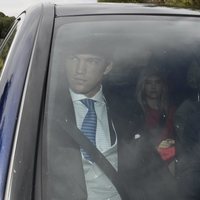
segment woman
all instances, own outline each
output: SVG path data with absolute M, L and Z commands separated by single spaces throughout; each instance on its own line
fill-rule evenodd
M 174 107 L 170 107 L 168 96 L 168 91 L 165 79 L 160 71 L 157 67 L 150 67 L 143 70 L 140 76 L 137 84 L 136 93 L 137 99 L 144 113 L 145 124 L 145 128 L 149 134 L 149 138 L 151 142 L 155 147 L 159 153 L 162 159 L 168 164 L 174 159 L 175 155 L 175 142 L 174 137 L 173 116 L 175 111 Z M 170 165 L 169 165 L 170 169 L 174 172 Z

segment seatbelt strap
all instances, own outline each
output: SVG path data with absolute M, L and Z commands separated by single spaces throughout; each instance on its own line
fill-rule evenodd
M 74 141 L 88 153 L 90 154 L 93 160 L 100 168 L 111 181 L 116 188 L 118 192 L 122 199 L 123 200 L 129 200 L 130 198 L 128 196 L 127 192 L 125 192 L 125 187 L 123 183 L 123 180 L 121 180 L 116 170 L 115 169 L 105 157 L 89 140 L 76 126 L 73 122 L 69 121 L 64 122 L 59 122 L 62 127 Z

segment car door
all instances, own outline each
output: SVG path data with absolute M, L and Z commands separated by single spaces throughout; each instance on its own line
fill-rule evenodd
M 5 41 L 8 41 L 14 34 L 14 38 L 3 68 L 0 85 L 1 97 L 1 149 L 0 155 L 2 163 L 0 173 L 1 180 L 0 189 L 0 199 L 27 199 L 31 198 L 33 188 L 32 186 L 35 161 L 35 154 L 37 142 L 37 137 L 38 125 L 40 117 L 40 111 L 46 73 L 53 25 L 53 15 L 54 17 L 53 5 L 43 6 L 42 4 L 31 8 L 23 13 L 18 17 L 14 26 Z

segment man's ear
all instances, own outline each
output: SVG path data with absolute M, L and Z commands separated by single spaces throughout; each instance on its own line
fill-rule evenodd
M 112 69 L 113 65 L 113 62 L 109 62 L 105 69 L 104 74 L 105 75 L 109 73 Z

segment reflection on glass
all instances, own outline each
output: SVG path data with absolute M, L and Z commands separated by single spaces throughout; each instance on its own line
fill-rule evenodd
M 14 30 L 14 31 L 6 43 L 1 51 L 0 56 L 0 71 L 1 71 L 4 65 L 6 58 L 8 54 L 8 52 L 11 46 L 13 40 L 16 33 L 16 30 Z
M 135 15 L 133 20 L 121 20 L 77 22 L 66 23 L 62 18 L 56 19 L 56 23 L 51 56 L 47 99 L 46 103 L 44 140 L 46 140 L 47 158 L 47 168 L 48 172 L 46 176 L 47 196 L 55 198 L 59 196 L 65 197 L 70 195 L 70 199 L 83 198 L 92 195 L 101 199 L 104 194 L 102 188 L 108 187 L 106 198 L 111 197 L 114 190 L 114 186 L 100 176 L 94 164 L 86 162 L 81 155 L 80 148 L 72 142 L 67 133 L 66 121 L 74 120 L 77 127 L 81 130 L 80 119 L 76 118 L 77 112 L 81 117 L 86 111 L 80 106 L 78 110 L 73 100 L 73 92 L 69 93 L 69 88 L 79 97 L 88 93 L 85 89 L 91 87 L 89 79 L 94 83 L 99 82 L 98 88 L 92 87 L 94 93 L 90 93 L 87 97 L 93 98 L 100 87 L 106 103 L 107 117 L 111 119 L 111 125 L 108 132 L 113 128 L 117 139 L 117 157 L 111 163 L 117 163 L 117 172 L 128 187 L 128 195 L 133 199 L 158 199 L 179 199 L 179 194 L 176 184 L 175 158 L 177 149 L 176 132 L 174 128 L 174 110 L 188 97 L 190 90 L 186 83 L 188 67 L 194 57 L 199 57 L 200 43 L 199 27 L 195 21 L 172 21 L 168 19 L 158 21 L 150 17 L 138 20 Z M 107 58 L 112 58 L 112 70 L 105 74 L 101 87 L 102 75 L 105 72 L 101 70 L 102 63 L 108 65 Z M 102 122 L 107 118 L 102 116 L 98 120 Z M 102 132 L 108 131 L 103 124 Z M 152 66 L 152 58 L 154 58 L 156 65 Z M 84 74 L 90 75 L 85 79 Z M 197 27 L 198 31 L 191 27 Z M 96 71 L 100 72 L 96 77 Z M 107 137 L 111 139 L 111 133 Z M 77 190 L 77 196 L 73 196 Z M 100 150 L 107 156 L 106 152 Z

